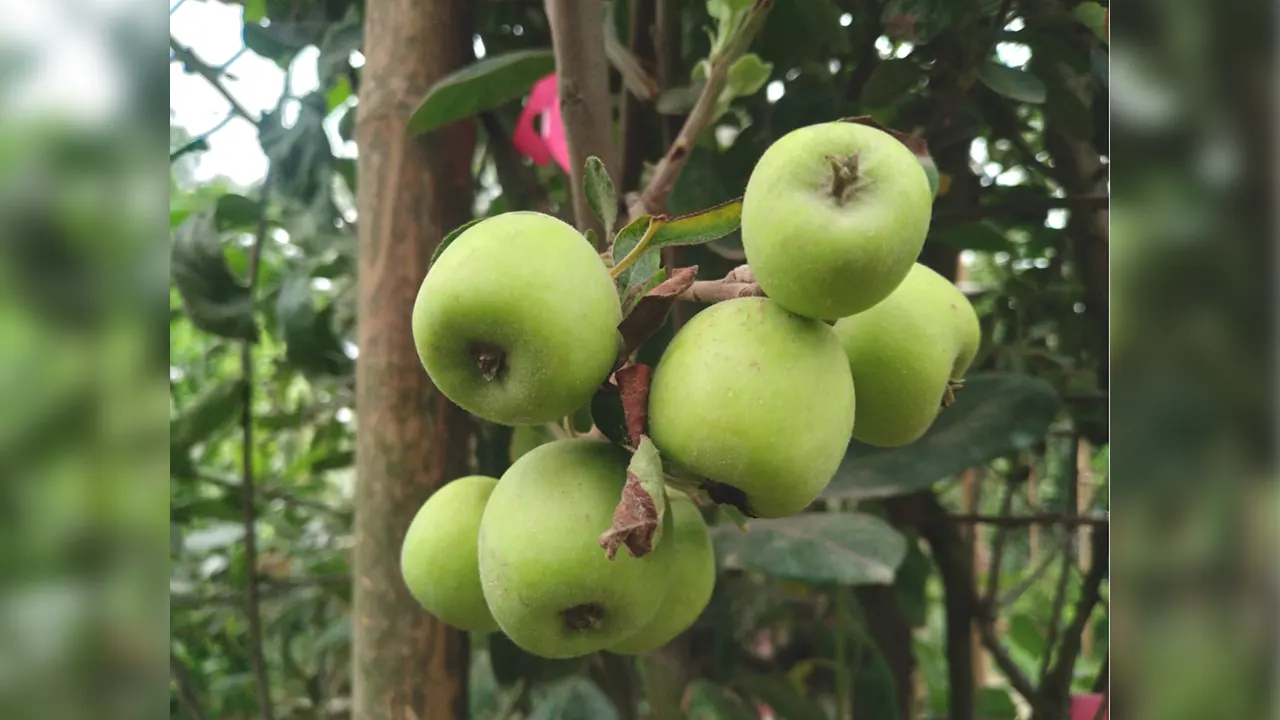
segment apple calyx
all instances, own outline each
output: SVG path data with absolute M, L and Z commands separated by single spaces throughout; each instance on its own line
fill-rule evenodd
M 958 379 L 949 379 L 941 400 L 941 406 L 945 408 L 953 405 L 956 400 L 956 394 L 964 387 L 964 381 L 962 378 Z
M 571 607 L 561 612 L 565 628 L 571 631 L 579 632 L 598 629 L 602 626 L 605 615 L 605 610 L 600 604 L 592 602 Z
M 482 376 L 487 381 L 494 381 L 505 369 L 506 352 L 501 349 L 488 343 L 479 342 L 471 345 L 471 358 Z
M 827 155 L 826 159 L 830 165 L 832 173 L 830 182 L 827 189 L 837 205 L 843 205 L 853 199 L 859 186 L 859 153 L 855 152 L 848 156 Z

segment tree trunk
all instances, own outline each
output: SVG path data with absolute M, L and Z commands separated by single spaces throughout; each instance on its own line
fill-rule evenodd
M 353 716 L 359 720 L 465 718 L 467 714 L 467 635 L 439 623 L 416 604 L 405 588 L 399 569 L 400 542 L 416 511 L 435 489 L 470 470 L 470 419 L 433 387 L 416 353 L 411 334 L 411 309 L 433 251 L 446 233 L 469 219 L 472 200 L 470 168 L 476 133 L 471 123 L 460 123 L 419 138 L 406 137 L 405 128 L 413 110 L 433 83 L 471 60 L 470 3 L 466 0 L 367 0 L 365 57 L 356 134 L 359 150 L 359 280 L 357 392 L 357 443 L 356 540 L 354 558 Z

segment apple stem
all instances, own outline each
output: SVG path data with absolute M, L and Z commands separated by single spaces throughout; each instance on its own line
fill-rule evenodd
M 964 386 L 964 379 L 949 379 L 943 394 L 941 404 L 943 408 L 952 406 L 956 400 L 956 395 Z
M 852 199 L 859 180 L 859 152 L 855 152 L 847 157 L 842 157 L 831 155 L 825 156 L 832 169 L 832 176 L 829 191 L 838 204 L 842 204 Z

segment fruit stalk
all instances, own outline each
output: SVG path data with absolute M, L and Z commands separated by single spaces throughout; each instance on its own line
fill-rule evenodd
M 688 158 L 698 134 L 714 119 L 719 98 L 728 80 L 728 69 L 746 50 L 762 26 L 772 4 L 772 0 L 756 0 L 742 24 L 718 56 L 712 58 L 705 85 L 675 140 L 657 166 L 650 182 L 629 208 L 630 216 L 634 218 L 647 213 L 654 213 L 661 210 Z

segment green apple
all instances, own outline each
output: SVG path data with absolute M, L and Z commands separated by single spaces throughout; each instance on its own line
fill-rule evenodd
M 564 439 L 541 445 L 524 454 L 503 475 L 488 503 L 480 526 L 479 569 L 485 599 L 500 628 L 518 646 L 532 654 L 548 658 L 570 658 L 595 652 L 629 637 L 652 619 L 667 592 L 672 544 L 660 541 L 654 551 L 637 560 L 624 551 L 609 560 L 597 540 L 610 526 L 626 480 L 629 454 L 618 446 L 592 439 Z M 662 529 L 665 536 L 673 531 L 669 514 Z
M 647 653 L 662 647 L 693 625 L 710 601 L 716 581 L 715 557 L 709 530 L 697 505 L 686 495 L 678 491 L 668 490 L 668 514 L 672 516 L 673 532 L 662 537 L 661 544 L 671 544 L 672 553 L 669 588 L 654 617 L 633 635 L 609 647 L 610 653 L 631 655 Z
M 417 351 L 431 380 L 452 401 L 475 416 L 503 425 L 526 425 L 554 421 L 587 404 L 613 368 L 619 350 L 617 329 L 622 314 L 614 283 L 593 246 L 572 227 L 553 217 L 533 212 L 511 212 L 483 220 L 460 234 L 438 257 L 423 281 L 413 309 L 412 328 Z
M 920 253 L 929 227 L 933 195 L 926 172 L 909 148 L 888 133 L 866 125 L 847 122 L 831 122 L 795 129 L 772 144 L 754 167 L 746 187 L 741 214 L 741 235 L 747 261 L 764 293 L 792 312 L 816 319 L 834 320 L 863 311 L 886 297 L 901 282 Z
M 923 265 L 915 264 L 901 285 L 882 302 L 862 313 L 841 320 L 834 326 L 845 351 L 859 396 L 852 437 L 880 448 L 906 445 L 920 438 L 929 428 L 974 359 L 982 337 L 978 319 L 970 302 L 950 281 Z
M 406 532 L 400 558 L 402 575 L 411 594 L 427 611 L 447 624 L 466 630 L 485 633 L 494 631 L 498 627 L 484 600 L 477 560 L 479 529 L 485 506 L 498 481 L 494 478 L 476 475 L 459 478 L 448 483 L 432 494 L 419 510 Z
M 755 517 L 779 517 L 797 513 L 811 503 L 832 478 L 846 450 L 853 425 L 855 406 L 854 383 L 838 339 L 828 324 L 791 313 L 770 298 L 750 297 L 720 302 L 698 313 L 678 331 L 653 371 L 647 417 L 652 439 L 665 458 L 739 496 L 731 503 Z

